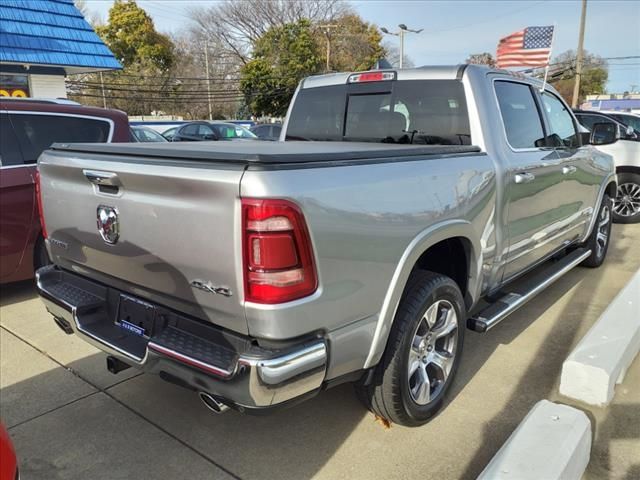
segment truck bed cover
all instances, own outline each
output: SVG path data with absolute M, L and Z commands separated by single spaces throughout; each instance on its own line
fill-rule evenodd
M 305 164 L 323 162 L 339 162 L 364 160 L 375 161 L 385 161 L 400 157 L 421 157 L 433 155 L 449 155 L 477 153 L 481 151 L 479 147 L 471 145 L 398 145 L 358 142 L 318 142 L 298 141 L 276 142 L 248 141 L 228 141 L 206 142 L 178 142 L 153 144 L 137 143 L 105 144 L 91 143 L 61 144 L 57 143 L 52 145 L 51 150 L 94 154 L 174 160 L 196 160 L 251 165 Z

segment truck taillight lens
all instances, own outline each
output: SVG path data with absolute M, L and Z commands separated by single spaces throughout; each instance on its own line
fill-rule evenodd
M 312 251 L 310 236 L 302 213 L 298 206 L 288 200 L 274 199 L 242 199 L 243 245 L 244 278 L 245 286 L 245 300 L 252 302 L 266 304 L 284 303 L 310 295 L 317 289 L 317 276 Z
M 40 174 L 38 170 L 36 170 L 35 175 L 35 188 L 37 205 L 41 228 L 42 234 L 45 239 L 49 238 L 48 237 L 43 211 L 41 188 Z

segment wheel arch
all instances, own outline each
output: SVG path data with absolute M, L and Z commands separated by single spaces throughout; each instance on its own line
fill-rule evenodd
M 625 166 L 620 166 L 616 167 L 616 173 L 633 173 L 640 174 L 640 167 L 636 166 L 633 166 L 627 165 Z
M 452 278 L 461 288 L 467 308 L 474 303 L 482 265 L 481 248 L 477 237 L 470 223 L 462 220 L 450 220 L 429 227 L 416 236 L 404 251 L 387 290 L 379 316 L 368 356 L 364 367 L 368 368 L 377 364 L 384 352 L 397 308 L 412 272 L 416 269 L 433 269 Z M 443 253 L 464 254 L 464 259 L 457 258 L 452 262 L 441 261 Z M 431 263 L 435 258 L 440 259 L 438 263 Z

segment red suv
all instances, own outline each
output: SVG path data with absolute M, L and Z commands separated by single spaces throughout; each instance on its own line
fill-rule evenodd
M 130 138 L 128 116 L 121 111 L 87 107 L 65 100 L 25 100 L 0 100 L 0 284 L 27 279 L 33 276 L 34 269 L 49 262 L 42 237 L 35 192 L 36 162 L 41 152 L 56 142 L 128 142 Z

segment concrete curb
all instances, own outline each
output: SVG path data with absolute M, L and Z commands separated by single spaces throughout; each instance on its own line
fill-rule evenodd
M 544 399 L 534 406 L 479 476 L 477 480 L 543 480 L 580 480 L 589 462 L 591 445 L 591 424 L 584 412 L 571 407 L 554 403 Z
M 611 303 L 599 319 L 575 348 L 563 364 L 559 391 L 562 395 L 594 405 L 600 406 L 607 405 L 613 398 L 615 385 L 622 382 L 627 369 L 640 349 L 640 269 Z

